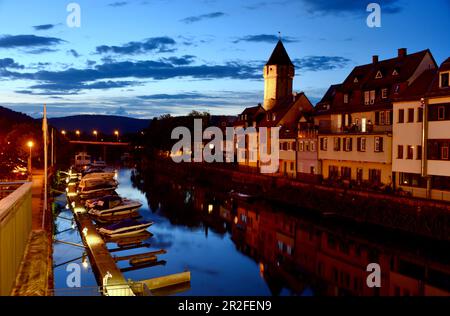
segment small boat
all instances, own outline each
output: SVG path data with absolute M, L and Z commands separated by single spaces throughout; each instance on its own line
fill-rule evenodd
M 108 216 L 121 215 L 131 213 L 139 209 L 143 205 L 138 201 L 124 199 L 119 196 L 115 195 L 109 195 L 104 197 L 93 200 L 88 200 L 86 203 L 86 207 L 88 210 L 89 214 L 99 217 L 104 217 Z
M 133 218 L 134 219 L 141 218 L 141 215 L 136 211 L 133 212 L 120 215 L 102 216 L 99 216 L 91 215 L 96 223 L 100 225 L 106 225 L 116 223 L 124 220 L 127 219 Z
M 89 173 L 83 176 L 82 179 L 82 180 L 91 179 L 97 179 L 114 180 L 115 176 L 116 176 L 115 172 L 92 172 L 94 173 Z
M 154 223 L 146 221 L 139 222 L 133 219 L 128 219 L 121 222 L 113 224 L 103 227 L 99 228 L 99 233 L 107 236 L 111 238 L 118 237 L 131 236 L 145 231 L 149 227 Z
M 80 181 L 78 188 L 78 193 L 81 199 L 90 198 L 94 196 L 101 196 L 108 195 L 118 187 L 118 181 L 111 179 L 106 179 L 95 178 L 91 179 L 84 179 Z

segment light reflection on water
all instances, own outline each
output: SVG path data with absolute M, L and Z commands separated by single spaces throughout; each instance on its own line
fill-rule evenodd
M 156 183 L 157 187 L 142 185 L 146 194 L 134 187 L 131 180 L 131 170 L 119 170 L 118 177 L 120 185 L 117 191 L 123 197 L 139 200 L 143 205 L 139 212 L 143 219 L 155 222 L 149 229 L 153 236 L 144 242 L 150 244 L 149 248 L 141 248 L 113 253 L 114 257 L 166 249 L 167 254 L 158 255 L 161 265 L 125 272 L 123 277 L 136 281 L 158 277 L 187 270 L 191 271 L 191 289 L 177 295 L 377 295 L 450 295 L 450 257 L 434 243 L 432 247 L 420 245 L 411 239 L 387 240 L 383 234 L 365 238 L 344 226 L 331 226 L 288 214 L 259 203 L 241 202 L 230 206 L 214 192 L 199 186 L 195 188 L 183 188 L 178 184 Z M 369 262 L 379 262 L 382 266 L 384 287 L 380 290 L 365 287 L 366 267 Z M 58 264 L 82 256 L 83 250 L 69 245 L 55 244 L 54 263 Z M 68 274 L 63 266 L 55 269 L 55 288 L 66 288 L 65 281 Z M 82 270 L 82 287 L 89 287 L 97 285 L 90 267 Z M 57 239 L 81 243 L 77 230 L 71 230 L 58 235 Z M 71 222 L 58 219 L 58 230 L 62 231 L 70 227 Z M 130 268 L 129 261 L 120 261 L 117 265 L 121 268 Z M 63 211 L 61 217 L 71 217 L 70 211 Z M 422 280 L 426 272 L 429 277 L 428 284 Z M 108 243 L 109 250 L 117 248 L 116 244 Z M 63 296 L 69 293 L 61 290 L 55 293 Z M 97 293 L 83 293 L 83 295 L 93 295 Z

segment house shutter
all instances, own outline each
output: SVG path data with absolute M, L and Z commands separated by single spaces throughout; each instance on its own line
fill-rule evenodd
M 352 138 L 349 138 L 350 143 L 349 144 L 349 151 L 352 151 Z
M 361 151 L 361 139 L 359 136 L 357 139 L 357 150 L 360 151 Z

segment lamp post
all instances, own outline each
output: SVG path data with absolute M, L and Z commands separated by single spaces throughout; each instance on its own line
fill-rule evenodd
M 79 140 L 81 132 L 79 130 L 75 130 L 77 131 L 75 132 Z
M 29 155 L 28 164 L 29 178 L 31 181 L 32 177 L 32 149 L 34 145 L 33 140 L 32 142 L 31 140 L 27 142 L 27 146 L 29 147 Z
M 66 131 L 64 130 L 62 130 L 61 133 L 64 137 L 66 135 Z
M 119 135 L 120 135 L 118 130 L 115 130 L 114 133 L 115 137 L 116 135 L 117 141 L 119 141 Z
M 95 130 L 94 129 L 93 134 L 95 136 L 96 142 L 98 139 L 98 132 L 99 131 Z

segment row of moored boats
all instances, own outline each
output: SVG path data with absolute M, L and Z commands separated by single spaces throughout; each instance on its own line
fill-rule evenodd
M 98 225 L 98 232 L 108 238 L 114 238 L 131 237 L 144 232 L 152 225 L 152 222 L 139 220 L 140 215 L 138 211 L 143 204 L 138 201 L 128 199 L 120 196 L 116 191 L 119 184 L 115 172 L 102 164 L 98 165 L 94 165 L 83 167 L 81 173 L 75 173 L 70 172 L 67 180 L 69 188 L 72 186 L 76 188 L 74 196 L 76 196 L 78 200 L 86 209 L 88 213 Z

